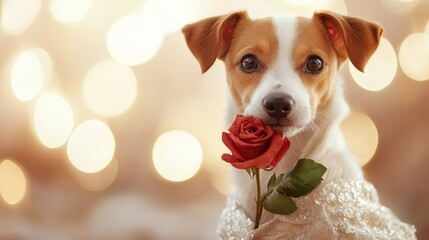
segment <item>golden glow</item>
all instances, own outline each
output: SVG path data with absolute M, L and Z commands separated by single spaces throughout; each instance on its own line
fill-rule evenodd
M 217 165 L 216 168 L 211 169 L 211 181 L 213 185 L 217 191 L 224 195 L 228 195 L 230 190 L 231 182 L 231 168 L 229 163 L 224 162 L 220 160 Z
M 61 22 L 69 23 L 74 22 L 79 20 L 87 13 L 91 6 L 92 2 L 92 0 L 51 0 L 50 5 L 50 9 L 51 13 L 55 19 Z
M 163 36 L 161 31 L 157 25 L 141 16 L 137 15 L 129 15 L 117 20 L 110 29 L 107 36 L 107 46 L 109 54 L 111 55 L 113 59 L 120 63 L 128 65 L 136 65 L 144 63 L 153 57 L 160 47 L 163 40 Z
M 284 0 L 285 2 L 293 7 L 297 8 L 295 12 L 299 15 L 303 15 L 309 17 L 313 15 L 314 11 L 327 10 L 335 12 L 340 14 L 347 15 L 347 7 L 344 0 L 298 0 L 300 1 L 294 0 Z M 304 8 L 306 11 L 302 11 Z
M 21 169 L 17 164 L 10 160 L 5 160 L 0 163 L 0 194 L 6 203 L 11 204 L 9 205 L 14 205 L 20 202 L 23 198 L 25 194 L 27 187 L 27 183 L 26 178 L 24 173 Z
M 86 77 L 83 88 L 84 97 L 88 106 L 93 112 L 104 116 L 111 117 L 119 115 L 129 109 L 134 102 L 137 94 L 137 82 L 133 71 L 127 66 L 109 60 L 98 63 L 91 68 Z
M 397 59 L 395 51 L 393 47 L 389 41 L 385 38 L 381 38 L 380 44 L 378 48 L 374 54 L 370 59 L 367 64 L 365 68 L 365 72 L 363 73 L 358 70 L 349 62 L 349 69 L 352 76 L 356 83 L 363 88 L 367 90 L 374 91 L 378 91 L 383 89 L 391 83 L 395 76 L 397 68 Z
M 402 69 L 405 74 L 409 77 L 415 80 L 420 81 L 429 80 L 429 48 L 426 47 L 425 38 L 425 34 L 421 33 L 415 33 L 408 36 L 402 43 L 399 50 L 399 62 Z
M 94 173 L 102 170 L 109 164 L 113 157 L 115 150 L 115 139 L 109 127 L 104 122 L 97 120 L 90 120 L 80 124 L 75 128 L 70 137 L 67 146 L 67 153 L 69 160 L 74 167 L 83 172 L 88 173 Z
M 203 155 L 201 146 L 197 139 L 189 133 L 181 130 L 167 132 L 159 136 L 154 145 L 153 150 L 153 163 L 158 173 L 164 178 L 170 181 L 178 182 L 185 181 L 191 178 L 196 174 L 200 167 L 202 162 L 202 157 Z
M 116 178 L 118 171 L 118 161 L 114 158 L 104 169 L 98 172 L 94 173 L 85 173 L 77 170 L 73 171 L 73 175 L 74 175 L 76 179 L 82 187 L 89 191 L 101 191 L 106 189 L 113 183 Z
M 380 0 L 380 2 L 384 8 L 385 9 L 395 14 L 400 15 L 405 15 L 409 14 L 415 9 L 419 2 L 419 0 Z
M 358 112 L 354 112 L 344 120 L 341 126 L 342 131 L 344 135 L 345 140 L 348 146 L 352 152 L 357 158 L 360 164 L 363 165 L 367 163 L 373 156 L 377 148 L 378 142 L 378 134 L 377 129 L 375 125 L 371 119 L 366 115 Z
M 426 47 L 429 51 L 429 19 L 428 21 L 425 28 L 425 39 Z
M 62 146 L 68 139 L 73 127 L 74 119 L 72 110 L 70 106 L 61 96 L 54 94 L 49 94 L 51 95 L 46 95 L 40 98 L 36 104 L 34 112 L 34 125 L 35 131 L 37 135 L 40 140 L 46 147 L 51 148 L 56 148 Z
M 31 26 L 38 14 L 40 10 L 41 4 L 41 0 L 3 0 L 1 7 L 1 24 L 4 31 L 9 34 L 15 35 L 23 33 L 27 29 Z
M 195 4 L 188 0 L 179 0 L 175 1 L 167 0 L 147 0 L 144 6 L 143 11 L 141 16 L 146 20 L 152 22 L 156 22 L 158 27 L 160 28 L 163 33 L 169 33 L 173 32 L 178 31 L 186 24 L 193 20 L 191 16 L 194 13 L 189 9 Z
M 22 101 L 26 101 L 30 100 L 39 94 L 44 84 L 45 78 L 47 74 L 43 65 L 42 66 L 42 61 L 46 61 L 46 59 L 40 60 L 37 54 L 34 50 L 29 50 L 20 54 L 16 60 L 12 68 L 11 77 L 11 83 L 13 91 L 15 95 L 18 99 Z
M 307 7 L 314 6 L 318 7 L 326 5 L 332 2 L 332 0 L 302 0 L 298 1 L 294 0 L 283 0 L 288 4 L 297 7 Z

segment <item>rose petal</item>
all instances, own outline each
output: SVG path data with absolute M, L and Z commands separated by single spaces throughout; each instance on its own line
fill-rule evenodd
M 288 138 L 283 138 L 285 139 L 282 139 L 282 142 L 281 146 L 279 150 L 275 156 L 272 161 L 269 165 L 273 167 L 274 168 L 280 161 L 288 150 L 291 144 Z M 280 135 L 281 139 L 283 134 L 281 131 L 281 135 L 280 133 L 279 137 Z
M 246 160 L 252 159 L 260 155 L 266 151 L 267 149 L 267 141 L 259 143 L 249 143 L 242 141 L 238 138 L 230 134 L 230 138 L 233 144 L 236 151 L 235 153 L 233 151 L 233 155 L 237 154 L 238 153 L 243 157 L 239 159 Z
M 270 126 L 264 124 L 261 119 L 250 116 L 245 117 L 241 115 L 237 115 L 233 123 L 229 129 L 229 133 L 222 133 L 222 140 L 227 147 L 231 150 L 231 154 L 223 154 L 222 159 L 237 168 L 244 169 L 254 167 L 264 169 L 268 167 L 272 168 L 277 165 L 289 148 L 290 142 L 287 138 L 283 139 L 283 132 L 279 131 L 273 131 Z
M 253 167 L 258 167 L 256 166 L 257 164 L 257 160 L 247 160 L 249 161 L 241 162 L 231 162 L 231 165 L 235 167 L 236 168 L 241 169 L 245 169 Z
M 236 158 L 241 160 L 244 161 L 245 159 L 240 152 L 236 147 L 235 142 L 234 144 L 234 139 L 232 139 L 232 135 L 225 132 L 223 132 L 222 135 L 222 140 L 223 142 L 226 146 L 231 151 L 232 155 L 236 157 Z
M 229 154 L 223 154 L 221 157 L 221 159 L 229 163 L 232 163 L 237 162 L 237 159 L 233 156 Z

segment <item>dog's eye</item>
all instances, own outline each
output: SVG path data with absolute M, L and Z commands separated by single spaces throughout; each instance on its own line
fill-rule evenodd
M 250 73 L 259 69 L 259 63 L 257 59 L 254 55 L 250 54 L 246 55 L 240 60 L 240 69 L 246 73 Z
M 316 74 L 322 71 L 323 67 L 324 67 L 324 63 L 322 58 L 318 56 L 310 56 L 307 60 L 304 66 L 304 71 L 310 73 Z

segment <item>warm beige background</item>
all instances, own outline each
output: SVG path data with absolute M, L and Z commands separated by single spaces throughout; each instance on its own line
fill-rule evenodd
M 10 159 L 19 164 L 26 176 L 28 187 L 22 201 L 12 206 L 0 199 L 0 239 L 216 239 L 215 230 L 219 214 L 226 198 L 212 184 L 226 181 L 226 166 L 220 159 L 223 149 L 219 134 L 224 128 L 223 123 L 225 91 L 224 71 L 219 61 L 204 77 L 199 74 L 199 67 L 187 49 L 179 31 L 167 34 L 157 54 L 149 61 L 132 67 L 138 82 L 137 100 L 126 113 L 116 117 L 103 117 L 88 110 L 82 95 L 82 84 L 88 70 L 97 62 L 111 58 L 106 47 L 106 35 L 115 20 L 126 15 L 140 12 L 145 1 L 94 0 L 88 12 L 80 21 L 66 25 L 55 20 L 49 12 L 50 1 L 42 0 L 40 11 L 32 24 L 21 34 L 11 35 L 0 29 L 0 161 Z M 352 110 L 364 113 L 371 118 L 377 128 L 379 139 L 377 150 L 371 161 L 364 166 L 368 178 L 377 187 L 382 202 L 395 211 L 401 219 L 416 225 L 419 239 L 429 239 L 429 191 L 427 185 L 429 181 L 429 81 L 418 82 L 406 76 L 399 65 L 393 83 L 381 91 L 371 92 L 359 87 L 353 80 L 346 65 L 341 69 L 345 80 L 345 91 Z M 118 171 L 113 183 L 101 191 L 88 191 L 81 182 L 105 181 L 102 177 L 79 173 L 68 161 L 65 145 L 55 149 L 48 149 L 41 144 L 34 132 L 32 123 L 33 111 L 36 99 L 26 102 L 18 101 L 11 89 L 10 78 L 13 63 L 19 53 L 33 47 L 42 48 L 49 53 L 53 63 L 53 76 L 49 87 L 59 90 L 72 107 L 75 117 L 74 127 L 87 119 L 101 119 L 110 126 L 116 141 L 115 157 Z M 392 44 L 397 55 L 403 40 L 412 33 L 423 32 L 429 20 L 429 0 L 374 0 L 356 1 L 349 0 L 345 2 L 349 14 L 377 22 L 385 28 L 385 36 Z M 204 152 L 203 163 L 198 173 L 188 181 L 175 183 L 163 179 L 156 171 L 152 162 L 152 147 L 158 136 L 168 130 L 184 129 L 198 138 Z M 210 0 L 200 1 L 182 0 L 183 4 L 195 4 L 194 10 L 190 13 L 195 19 L 228 12 L 234 9 L 248 9 L 252 16 L 286 13 L 299 9 L 288 4 L 286 0 L 255 1 L 227 0 Z M 163 18 L 174 22 L 181 20 L 172 15 Z M 166 3 L 165 9 L 172 8 Z M 154 20 L 151 25 L 158 26 Z

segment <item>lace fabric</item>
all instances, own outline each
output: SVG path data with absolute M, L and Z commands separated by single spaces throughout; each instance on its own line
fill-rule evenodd
M 294 199 L 299 209 L 292 214 L 283 216 L 277 215 L 271 220 L 253 231 L 253 221 L 246 215 L 234 196 L 228 196 L 226 207 L 222 212 L 218 229 L 218 233 L 221 239 L 235 240 L 256 239 L 304 239 L 309 240 L 330 239 L 342 239 L 377 240 L 385 239 L 394 240 L 414 240 L 416 230 L 414 226 L 401 222 L 390 210 L 379 203 L 377 192 L 374 186 L 364 180 L 342 179 L 337 179 L 333 181 L 325 182 L 308 195 Z

